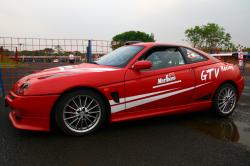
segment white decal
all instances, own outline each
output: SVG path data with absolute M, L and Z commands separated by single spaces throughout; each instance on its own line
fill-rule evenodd
M 211 68 L 204 70 L 202 70 L 201 75 L 201 79 L 202 81 L 211 80 L 214 78 L 216 78 L 217 79 L 219 75 L 220 71 L 223 72 L 230 70 L 234 70 L 234 67 L 230 65 L 224 65 L 226 66 L 222 66 L 215 68 Z
M 170 73 L 168 74 L 163 78 L 159 78 L 157 84 L 162 84 L 172 81 L 176 80 L 176 77 L 174 73 Z
M 154 86 L 153 85 L 153 89 L 166 86 L 179 83 L 183 81 L 179 80 L 178 81 L 174 81 L 163 84 L 158 85 Z
M 132 108 L 138 106 L 152 102 L 169 97 L 182 93 L 189 91 L 194 89 L 208 84 L 212 82 L 208 82 L 208 83 L 201 84 L 196 86 L 183 89 L 171 92 L 163 93 L 162 95 L 162 93 L 155 96 L 151 96 L 144 98 L 127 102 L 116 105 L 111 106 L 111 112 L 114 113 L 122 111 L 126 109 Z M 148 94 L 143 94 L 146 95 Z
M 163 78 L 158 78 L 157 83 L 157 85 L 152 87 L 154 88 L 153 89 L 169 85 L 176 84 L 182 82 L 181 80 L 176 80 L 176 77 L 174 72 L 170 73 L 166 74 L 167 75 Z
M 162 93 L 170 91 L 177 89 L 179 88 L 174 88 L 172 89 L 165 90 L 149 93 L 144 94 L 133 96 L 132 96 L 124 98 L 120 98 L 120 103 L 124 103 L 126 100 L 126 102 L 134 100 L 136 100 L 150 96 L 156 95 Z M 116 105 L 120 104 L 113 101 L 114 100 L 109 100 L 109 102 L 111 106 Z
M 118 112 L 124 110 L 125 110 L 126 103 L 128 102 L 132 102 L 136 100 L 137 101 L 146 97 L 149 97 L 157 94 L 161 94 L 165 92 L 165 93 L 169 91 L 171 91 L 176 89 L 178 88 L 173 88 L 175 89 L 172 89 L 161 91 L 149 93 L 140 95 L 132 96 L 120 99 L 120 103 L 118 103 L 118 104 L 113 101 L 114 100 L 109 100 L 111 107 L 111 112 L 113 113 Z
M 223 71 L 234 70 L 234 67 L 232 66 L 221 66 L 221 71 Z
M 217 71 L 215 68 L 215 77 L 218 78 L 219 72 L 220 71 L 218 67 Z
M 220 70 L 219 68 L 209 68 L 211 69 L 203 70 L 202 69 L 201 76 L 201 80 L 204 81 L 208 80 L 212 80 L 213 76 L 216 78 L 218 78 L 218 77 Z

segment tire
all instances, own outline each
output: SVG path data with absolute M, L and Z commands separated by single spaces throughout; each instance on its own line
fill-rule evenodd
M 96 93 L 90 90 L 84 89 L 80 90 L 76 90 L 68 93 L 62 96 L 55 108 L 55 120 L 58 127 L 67 135 L 80 136 L 86 135 L 94 132 L 103 126 L 106 121 L 107 115 L 107 110 L 105 106 L 105 103 L 102 97 Z
M 212 111 L 217 115 L 221 117 L 226 117 L 230 115 L 234 112 L 236 106 L 237 100 L 237 91 L 235 87 L 231 84 L 227 83 L 225 84 L 224 84 L 220 87 L 217 90 L 213 98 L 213 102 Z

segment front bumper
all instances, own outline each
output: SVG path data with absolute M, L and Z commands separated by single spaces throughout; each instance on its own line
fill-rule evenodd
M 50 129 L 50 113 L 56 100 L 58 99 L 59 95 L 52 95 L 30 96 L 19 96 L 14 93 L 11 91 L 6 97 L 5 101 L 7 106 L 9 106 L 12 110 L 9 114 L 9 116 L 10 120 L 15 128 L 27 130 L 44 131 L 49 131 Z

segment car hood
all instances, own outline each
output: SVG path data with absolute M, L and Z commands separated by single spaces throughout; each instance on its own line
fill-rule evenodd
M 76 87 L 81 87 L 81 86 L 97 88 L 101 86 L 108 85 L 121 82 L 124 80 L 125 69 L 113 67 L 94 64 L 90 64 L 82 63 L 84 64 L 69 66 L 64 66 L 47 69 L 41 71 L 36 73 L 31 74 L 20 79 L 13 87 L 12 91 L 16 92 L 17 89 L 25 83 L 27 83 L 30 85 L 25 94 L 26 95 L 54 94 L 59 94 L 68 89 Z
M 95 64 L 91 64 L 83 63 L 84 64 L 65 66 L 61 66 L 43 70 L 29 75 L 23 78 L 22 81 L 28 81 L 32 79 L 42 79 L 58 77 L 75 75 L 82 74 L 86 74 L 103 72 L 119 70 L 121 69 L 117 68 L 108 66 L 104 66 Z

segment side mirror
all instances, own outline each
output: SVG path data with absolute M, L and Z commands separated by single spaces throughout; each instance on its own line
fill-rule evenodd
M 141 60 L 143 61 L 138 61 L 135 63 L 134 64 L 131 68 L 134 70 L 139 70 L 137 71 L 145 69 L 150 69 L 152 66 L 152 62 L 151 61 Z

